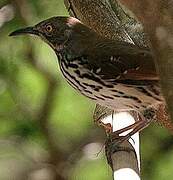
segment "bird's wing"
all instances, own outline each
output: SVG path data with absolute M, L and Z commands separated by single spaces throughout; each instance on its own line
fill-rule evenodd
M 143 49 L 131 44 L 122 42 L 117 42 L 120 44 L 110 43 L 105 43 L 103 47 L 103 45 L 101 45 L 95 49 L 95 54 L 97 54 L 93 59 L 91 63 L 95 63 L 91 65 L 93 66 L 91 67 L 97 66 L 101 69 L 97 72 L 101 77 L 107 81 L 123 82 L 128 81 L 158 81 L 159 79 L 155 66 L 153 57 L 149 50 Z

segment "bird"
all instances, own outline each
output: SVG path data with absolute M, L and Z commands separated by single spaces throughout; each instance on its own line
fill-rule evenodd
M 127 42 L 109 39 L 100 35 L 92 29 L 84 24 L 79 20 L 73 17 L 66 17 L 59 16 L 55 17 L 52 17 L 32 26 L 16 30 L 9 35 L 13 36 L 29 34 L 39 36 L 44 41 L 53 49 L 57 56 L 60 69 L 67 82 L 75 89 L 83 95 L 97 103 L 119 112 L 124 111 L 135 111 L 139 113 L 141 118 L 140 120 L 135 122 L 134 124 L 112 133 L 117 136 L 130 129 L 132 131 L 122 138 L 122 141 L 127 140 L 132 135 L 148 126 L 152 122 L 155 117 L 157 107 L 161 105 L 165 105 L 165 101 L 162 94 L 158 75 L 151 50 L 144 47 L 141 47 Z

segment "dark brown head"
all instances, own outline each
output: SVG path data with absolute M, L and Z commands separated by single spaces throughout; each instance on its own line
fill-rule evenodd
M 84 36 L 81 38 L 81 37 L 77 39 L 82 39 L 91 31 L 91 30 L 80 22 L 78 19 L 71 17 L 53 17 L 43 21 L 32 27 L 29 27 L 17 30 L 11 33 L 10 36 L 15 36 L 25 34 L 30 34 L 38 36 L 52 47 L 54 50 L 59 51 L 62 49 L 66 42 L 70 39 L 75 39 L 75 36 Z

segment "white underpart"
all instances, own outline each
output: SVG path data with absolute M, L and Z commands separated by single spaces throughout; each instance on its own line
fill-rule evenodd
M 88 92 L 85 92 L 83 88 L 75 81 L 70 77 L 69 76 L 65 71 L 61 69 L 65 75 L 66 80 L 68 81 L 70 85 L 76 89 L 74 86 L 74 85 L 78 87 L 78 90 L 88 97 L 94 98 L 98 99 L 95 101 L 100 104 L 105 105 L 112 108 L 118 110 L 116 111 L 134 110 L 134 106 L 132 105 L 137 105 L 138 107 L 138 104 L 141 109 L 141 104 L 136 103 L 134 99 L 128 98 L 124 99 L 123 97 L 115 97 L 114 95 L 118 94 L 117 93 L 110 90 L 113 90 L 122 91 L 122 88 L 125 94 L 129 96 L 137 96 L 143 102 L 142 104 L 146 106 L 146 107 L 150 105 L 155 103 L 157 104 L 159 102 L 154 99 L 154 98 L 149 96 L 145 96 L 144 94 L 139 91 L 134 89 L 133 87 L 129 87 L 125 86 L 122 84 L 115 84 L 113 88 L 109 88 L 105 87 L 105 88 L 99 90 L 99 92 L 93 90 L 93 88 L 89 86 L 83 85 L 88 88 L 85 90 L 92 92 L 92 94 Z M 80 82 L 80 84 L 86 83 L 92 85 L 98 86 L 102 86 L 103 87 L 100 83 L 90 79 L 83 78 L 83 79 L 77 76 L 75 72 L 74 72 L 76 69 L 68 67 L 68 69 L 66 69 L 66 68 L 63 62 L 62 61 L 62 66 L 71 76 L 75 77 L 76 80 Z M 89 74 L 88 70 L 83 68 L 83 66 L 78 64 L 78 62 L 77 61 L 73 61 L 73 64 L 76 64 L 80 67 L 78 68 L 83 70 L 79 71 L 83 74 L 85 73 Z M 105 98 L 102 96 L 106 96 L 113 97 L 114 99 Z M 98 75 L 95 75 L 95 77 L 100 78 Z M 73 84 L 70 82 L 71 80 L 73 83 Z M 99 97 L 100 97 L 100 99 L 96 98 Z M 139 110 L 138 108 L 135 110 Z M 70 81 L 67 80 L 69 79 Z

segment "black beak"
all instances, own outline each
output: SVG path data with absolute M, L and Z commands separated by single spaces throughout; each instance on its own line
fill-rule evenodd
M 11 36 L 15 36 L 19 35 L 28 34 L 39 35 L 38 29 L 37 31 L 34 27 L 28 27 L 26 28 L 20 29 L 13 32 L 8 35 Z

